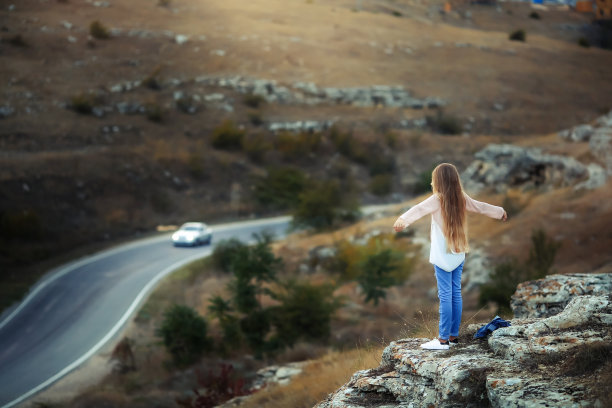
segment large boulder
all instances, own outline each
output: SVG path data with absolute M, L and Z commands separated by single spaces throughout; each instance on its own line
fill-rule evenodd
M 510 187 L 521 187 L 525 188 L 538 187 L 561 187 L 576 184 L 588 178 L 589 172 L 585 165 L 570 157 L 556 155 L 544 154 L 539 148 L 528 148 L 506 144 L 492 144 L 475 154 L 476 160 L 471 163 L 461 176 L 464 185 L 468 191 L 477 192 L 488 187 L 493 188 L 499 192 L 503 192 Z
M 612 293 L 612 274 L 584 274 L 550 275 L 541 279 L 520 283 L 511 299 L 511 307 L 516 318 L 547 317 L 560 313 L 574 297 L 587 295 L 600 296 Z

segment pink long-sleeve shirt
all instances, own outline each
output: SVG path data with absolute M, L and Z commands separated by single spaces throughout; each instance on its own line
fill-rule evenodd
M 416 205 L 400 216 L 406 225 L 409 225 L 426 215 L 431 214 L 431 235 L 430 263 L 431 263 L 448 272 L 452 271 L 460 265 L 465 259 L 465 253 L 448 252 L 446 239 L 443 232 L 443 219 L 440 200 L 436 194 L 433 195 Z M 478 213 L 497 219 L 501 219 L 505 213 L 504 208 L 475 200 L 464 193 L 467 211 Z

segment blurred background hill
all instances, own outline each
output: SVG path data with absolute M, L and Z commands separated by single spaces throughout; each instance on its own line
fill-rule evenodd
M 243 1 L 145 0 L 25 0 L 3 3 L 0 12 L 0 77 L 3 83 L 0 104 L 0 291 L 3 308 L 15 302 L 48 267 L 95 249 L 155 231 L 157 227 L 195 219 L 210 223 L 290 212 L 306 214 L 314 196 L 340 197 L 349 214 L 359 204 L 398 203 L 398 213 L 408 207 L 403 203 L 428 191 L 431 168 L 442 161 L 454 162 L 462 172 L 475 160 L 474 154 L 492 144 L 507 144 L 573 159 L 585 167 L 600 166 L 597 188 L 574 188 L 592 176 L 583 172 L 574 182 L 563 182 L 533 164 L 522 179 L 510 171 L 504 181 L 473 193 L 514 210 L 511 223 L 500 225 L 474 219 L 471 228 L 482 263 L 472 269 L 492 270 L 498 260 L 529 253 L 532 229 L 543 229 L 550 238 L 563 243 L 551 268 L 560 273 L 610 271 L 609 146 L 574 134 L 577 124 L 606 129 L 612 104 L 612 58 L 605 25 L 593 23 L 594 13 L 580 13 L 566 6 L 500 2 L 481 4 L 430 1 L 272 0 Z M 351 308 L 341 308 L 331 327 L 338 348 L 353 344 L 357 332 L 371 340 L 401 335 L 397 315 L 409 315 L 413 330 L 426 330 L 411 313 L 433 303 L 426 293 L 434 283 L 412 240 L 410 249 L 415 259 L 408 282 L 391 290 L 382 305 L 370 310 L 355 282 L 340 289 L 372 323 L 369 329 L 351 323 Z M 316 246 L 335 247 L 345 239 L 366 236 L 372 230 L 386 230 L 395 216 L 388 213 L 356 232 L 304 237 L 274 246 L 275 253 L 285 259 L 285 273 L 297 272 Z M 207 315 L 210 278 L 198 277 L 163 302 L 180 301 Z M 333 270 L 301 268 L 325 281 Z M 480 308 L 476 285 L 467 309 L 474 313 Z M 158 321 L 146 319 L 143 330 L 151 337 Z M 416 244 L 427 235 L 425 224 L 415 230 Z M 316 227 L 336 229 L 347 218 Z M 213 287 L 224 288 L 222 278 Z

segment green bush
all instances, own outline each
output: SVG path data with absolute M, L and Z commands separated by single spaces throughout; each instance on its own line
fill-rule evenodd
M 254 183 L 253 195 L 259 205 L 267 209 L 287 209 L 295 207 L 299 201 L 299 195 L 306 189 L 307 181 L 307 176 L 299 169 L 288 167 L 280 167 L 276 168 L 270 168 L 266 176 L 257 179 Z
M 436 132 L 446 135 L 456 135 L 461 133 L 463 129 L 461 121 L 456 117 L 452 115 L 445 114 L 442 109 L 438 109 L 435 116 L 427 115 L 426 118 L 428 125 Z
M 212 259 L 215 266 L 225 272 L 230 272 L 232 262 L 234 259 L 247 245 L 241 241 L 233 237 L 232 239 L 220 241 L 215 247 L 212 254 Z
M 525 30 L 521 29 L 517 30 L 515 30 L 515 31 L 509 34 L 509 40 L 516 41 L 520 41 L 525 42 L 526 40 L 526 34 Z
M 580 37 L 578 40 L 578 45 L 582 46 L 583 47 L 588 48 L 590 47 L 590 43 L 587 38 L 584 37 Z
M 288 281 L 280 286 L 280 290 L 275 292 L 273 296 L 281 304 L 272 309 L 272 321 L 276 331 L 276 337 L 281 345 L 292 346 L 299 340 L 316 341 L 326 340 L 330 334 L 330 323 L 332 315 L 342 304 L 341 300 L 333 295 L 334 287 L 328 284 L 314 285 L 308 282 Z
M 228 119 L 223 122 L 213 130 L 211 142 L 214 148 L 229 150 L 241 150 L 243 141 L 245 135 L 244 131 L 239 129 L 232 121 Z
M 385 196 L 392 192 L 392 176 L 388 174 L 380 174 L 373 177 L 370 182 L 369 188 L 371 193 L 378 196 Z
M 249 158 L 254 162 L 258 163 L 262 163 L 265 157 L 265 155 L 268 151 L 272 150 L 272 143 L 268 139 L 266 135 L 261 133 L 255 133 L 255 134 L 247 136 L 242 139 L 242 149 Z
M 299 195 L 299 200 L 293 214 L 293 225 L 296 227 L 311 227 L 317 230 L 327 229 L 344 221 L 355 221 L 358 217 L 358 206 L 350 191 L 343 190 L 338 182 L 334 180 L 315 182 Z
M 97 39 L 108 39 L 110 38 L 110 34 L 108 30 L 100 21 L 96 20 L 91 23 L 89 28 L 90 34 L 93 37 Z
M 212 342 L 207 336 L 207 323 L 196 311 L 186 306 L 180 305 L 174 305 L 165 311 L 163 320 L 161 326 L 156 332 L 157 336 L 161 338 L 166 348 L 171 355 L 175 364 L 180 367 L 186 366 L 195 363 L 205 352 L 211 348 Z
M 333 126 L 330 130 L 329 137 L 336 150 L 344 156 L 351 160 L 361 164 L 368 164 L 369 149 L 367 145 L 354 137 L 352 133 L 348 131 L 344 132 L 337 126 Z
M 243 99 L 243 103 L 247 106 L 251 108 L 258 108 L 266 102 L 264 98 L 262 96 L 253 94 L 247 94 Z
M 92 114 L 96 101 L 94 96 L 90 94 L 83 92 L 72 97 L 71 102 L 71 107 L 75 112 L 86 115 L 88 114 Z
M 529 15 L 530 18 L 534 19 L 539 20 L 541 19 L 541 15 L 535 11 L 532 11 Z
M 432 166 L 430 170 L 419 173 L 417 180 L 413 186 L 413 194 L 422 194 L 433 191 L 431 185 L 432 179 L 432 173 L 435 166 Z
M 365 295 L 365 303 L 372 301 L 376 307 L 380 299 L 386 297 L 386 289 L 397 284 L 397 282 L 393 274 L 398 268 L 398 254 L 387 248 L 377 253 L 367 256 L 360 264 L 361 273 L 357 280 Z
M 289 132 L 282 132 L 277 135 L 275 141 L 276 150 L 280 152 L 284 157 L 286 159 L 296 160 L 302 158 L 318 151 L 322 140 L 322 135 L 318 132 L 310 132 L 304 131 L 296 134 Z
M 479 298 L 479 304 L 484 305 L 490 301 L 496 303 L 500 311 L 506 312 L 510 311 L 510 303 L 511 297 L 516 290 L 517 285 L 522 282 L 534 280 L 544 277 L 548 274 L 553 264 L 557 252 L 560 247 L 560 244 L 547 236 L 543 230 L 533 230 L 531 238 L 532 246 L 530 250 L 528 259 L 522 264 L 515 259 L 509 259 L 497 265 L 490 277 L 490 282 L 481 287 Z

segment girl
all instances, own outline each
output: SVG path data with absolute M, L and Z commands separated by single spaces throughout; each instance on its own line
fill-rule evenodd
M 448 349 L 450 345 L 457 344 L 462 310 L 461 283 L 461 276 L 466 252 L 470 251 L 468 245 L 466 211 L 476 212 L 496 219 L 507 220 L 507 214 L 503 208 L 475 200 L 468 196 L 463 190 L 459 175 L 455 165 L 444 163 L 437 166 L 432 173 L 432 184 L 433 195 L 410 209 L 399 217 L 393 226 L 397 233 L 427 214 L 431 214 L 431 238 L 430 261 L 434 266 L 439 298 L 439 337 L 421 345 L 424 349 L 439 350 Z

